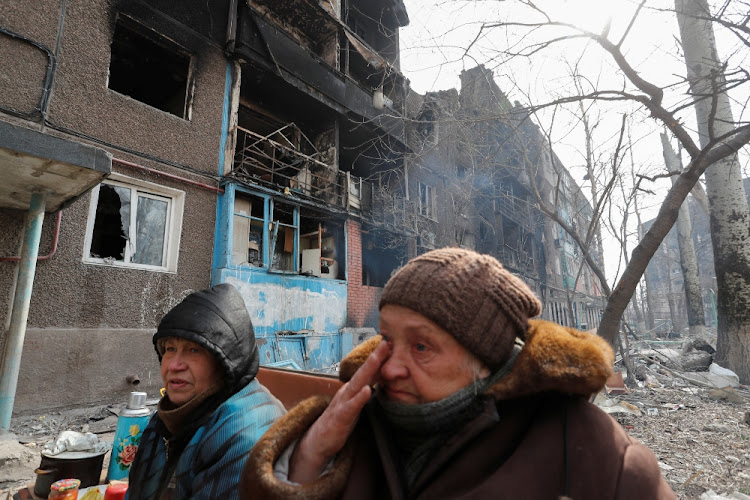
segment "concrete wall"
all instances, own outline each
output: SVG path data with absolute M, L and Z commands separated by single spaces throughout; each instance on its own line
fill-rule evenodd
M 146 391 L 150 397 L 156 397 L 162 385 L 157 357 L 151 342 L 152 330 L 126 329 L 32 329 L 27 331 L 15 403 L 14 416 L 52 409 L 101 403 L 125 402 L 130 390 Z M 141 382 L 136 385 L 129 383 L 126 379 L 128 375 L 136 375 Z
M 213 186 L 219 166 L 223 134 L 222 123 L 228 67 L 220 44 L 175 20 L 178 16 L 158 12 L 144 3 L 94 0 L 67 3 L 63 14 L 60 0 L 31 3 L 20 0 L 10 0 L 0 11 L 0 25 L 54 50 L 61 18 L 64 14 L 59 57 L 45 133 L 102 147 L 119 159 Z M 129 390 L 123 378 L 136 367 L 148 391 L 160 388 L 150 336 L 164 314 L 190 292 L 210 285 L 217 192 L 114 163 L 113 172 L 185 192 L 180 248 L 176 274 L 83 263 L 84 241 L 91 197 L 85 195 L 63 211 L 58 252 L 54 257 L 38 264 L 30 308 L 27 334 L 15 407 L 15 413 L 68 404 L 123 399 Z M 111 42 L 117 14 L 124 12 L 147 28 L 163 34 L 190 53 L 195 88 L 190 119 L 179 118 L 107 88 Z M 40 98 L 46 58 L 28 56 L 28 44 L 10 42 L 0 35 L 0 50 L 4 61 L 24 60 L 27 64 L 0 64 L 0 106 L 24 108 Z M 0 256 L 18 255 L 23 228 L 24 212 L 0 210 Z M 0 345 L 8 326 L 17 264 L 0 262 Z M 54 217 L 47 213 L 39 253 L 48 254 L 52 240 Z M 40 130 L 39 118 L 26 121 L 0 112 L 0 118 Z M 226 15 L 213 12 L 201 16 L 214 19 L 213 28 L 226 22 Z M 218 8 L 192 1 L 190 9 Z M 189 9 L 182 4 L 168 8 Z M 21 89 L 6 94 L 6 89 Z

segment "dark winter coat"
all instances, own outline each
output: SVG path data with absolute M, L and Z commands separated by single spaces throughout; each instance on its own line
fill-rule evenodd
M 675 495 L 661 476 L 656 457 L 648 448 L 629 436 L 611 417 L 587 401 L 587 396 L 600 390 L 611 372 L 612 352 L 601 338 L 541 320 L 532 320 L 525 344 L 510 374 L 491 387 L 483 397 L 484 410 L 464 426 L 435 453 L 409 489 L 405 486 L 389 441 L 389 434 L 373 400 L 368 404 L 346 446 L 336 457 L 330 470 L 312 483 L 292 485 L 273 476 L 273 465 L 280 454 L 304 433 L 326 407 L 329 400 L 321 397 L 310 398 L 293 409 L 273 426 L 254 448 L 243 472 L 240 498 L 355 499 L 538 499 L 643 500 L 674 499 Z M 377 343 L 377 339 L 342 362 L 342 378 L 347 381 Z
M 284 413 L 283 405 L 255 379 L 258 368 L 258 353 L 251 321 L 241 295 L 233 286 L 225 284 L 191 294 L 164 317 L 153 339 L 160 358 L 158 343 L 161 338 L 180 337 L 201 345 L 216 357 L 224 372 L 223 389 L 200 404 L 173 436 L 156 413 L 143 433 L 137 454 L 130 470 L 128 500 L 156 500 L 162 498 L 169 483 L 173 499 L 236 499 L 238 478 L 249 451 L 270 425 Z

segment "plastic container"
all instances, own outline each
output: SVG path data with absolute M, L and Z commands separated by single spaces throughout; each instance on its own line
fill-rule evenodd
M 147 396 L 145 392 L 131 392 L 126 406 L 119 414 L 107 476 L 107 481 L 120 480 L 128 477 L 130 467 L 134 458 L 144 429 L 148 423 L 151 411 L 146 408 L 145 404 Z
M 116 483 L 110 483 L 105 491 L 104 500 L 123 500 L 128 487 L 127 483 L 116 482 Z
M 50 500 L 77 500 L 80 484 L 80 480 L 76 479 L 62 479 L 53 483 L 50 488 L 50 492 L 47 498 Z

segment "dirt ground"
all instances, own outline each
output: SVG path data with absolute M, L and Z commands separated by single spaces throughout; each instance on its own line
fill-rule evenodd
M 675 381 L 676 386 L 647 387 L 632 389 L 628 394 L 600 396 L 598 403 L 626 428 L 628 432 L 651 448 L 658 458 L 663 474 L 680 499 L 697 499 L 744 498 L 739 494 L 750 495 L 750 390 L 746 387 L 718 391 L 682 385 L 680 381 Z M 0 443 L 0 499 L 5 499 L 8 492 L 13 492 L 35 481 L 34 470 L 40 463 L 40 453 L 44 443 L 52 439 L 62 430 L 91 431 L 104 440 L 112 440 L 116 422 L 112 407 L 101 406 L 12 419 L 12 430 L 19 442 Z M 615 406 L 629 411 L 611 410 Z M 712 496 L 710 491 L 722 496 Z
M 709 491 L 727 497 L 736 492 L 750 496 L 750 391 L 742 387 L 720 391 L 691 387 L 661 387 L 636 389 L 627 394 L 609 397 L 615 400 L 628 402 L 641 410 L 641 415 L 612 414 L 630 434 L 651 448 L 658 458 L 664 476 L 680 499 L 698 499 Z

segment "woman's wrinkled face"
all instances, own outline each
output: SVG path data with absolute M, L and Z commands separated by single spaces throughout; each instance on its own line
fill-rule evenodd
M 161 363 L 161 374 L 164 386 L 171 402 L 179 406 L 189 401 L 194 397 L 214 385 L 221 379 L 222 373 L 217 360 L 211 353 L 198 344 L 179 337 L 168 337 L 164 342 L 164 350 Z
M 390 355 L 380 368 L 379 382 L 387 398 L 392 401 L 405 404 L 421 404 L 438 401 L 454 393 L 472 383 L 477 377 L 483 378 L 489 375 L 489 370 L 462 346 L 446 331 L 424 316 L 408 308 L 388 304 L 380 310 L 380 331 L 390 350 Z

